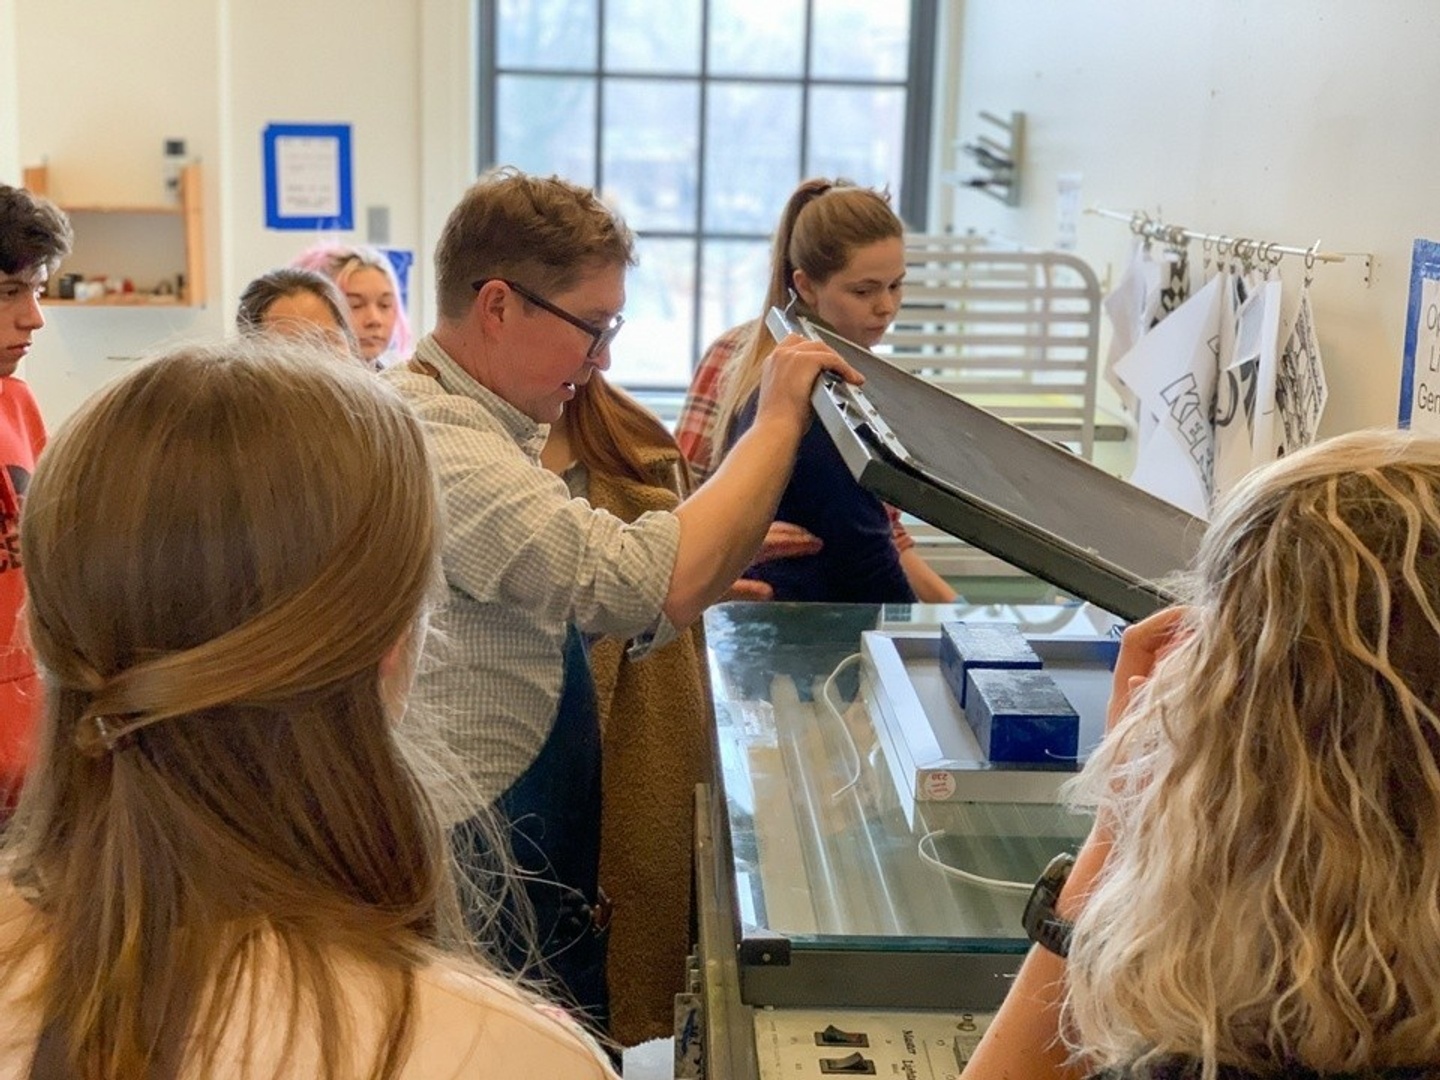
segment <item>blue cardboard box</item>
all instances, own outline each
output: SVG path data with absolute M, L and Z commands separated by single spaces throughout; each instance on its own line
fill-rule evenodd
M 940 660 L 942 673 L 952 693 L 962 709 L 966 706 L 967 683 L 966 676 L 970 671 L 981 668 L 1006 669 L 1040 669 L 1043 664 L 1018 627 L 1014 623 L 954 621 L 942 623 L 940 637 Z
M 987 759 L 993 763 L 1024 763 L 1072 766 L 1078 756 L 1079 716 L 1069 700 L 1050 674 L 1043 670 L 976 668 L 968 672 L 966 716 Z

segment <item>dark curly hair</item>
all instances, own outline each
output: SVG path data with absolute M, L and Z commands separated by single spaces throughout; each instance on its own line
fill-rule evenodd
M 63 258 L 70 253 L 73 242 L 73 231 L 65 213 L 47 199 L 20 188 L 0 184 L 0 272 L 7 274 L 20 274 L 42 267 L 49 273 L 53 272 Z

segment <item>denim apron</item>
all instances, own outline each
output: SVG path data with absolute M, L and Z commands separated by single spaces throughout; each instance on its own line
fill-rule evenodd
M 537 947 L 545 968 L 525 972 L 532 978 L 552 977 L 562 984 L 562 998 L 582 1008 L 596 1029 L 608 1031 L 609 1015 L 606 961 L 609 908 L 598 888 L 601 799 L 601 744 L 595 690 L 583 635 L 570 623 L 565 640 L 562 691 L 553 728 L 533 763 L 495 803 L 509 823 L 513 858 L 525 876 L 525 889 L 536 915 Z

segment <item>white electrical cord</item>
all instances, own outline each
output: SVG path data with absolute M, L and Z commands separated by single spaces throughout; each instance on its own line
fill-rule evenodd
M 1029 894 L 1033 887 L 1033 882 L 1019 882 L 990 878 L 947 864 L 939 858 L 935 851 L 934 837 L 946 835 L 944 830 L 931 830 L 922 836 L 917 845 L 917 853 L 922 861 L 940 873 L 978 886 L 1002 891 Z M 863 654 L 855 653 L 842 660 L 824 682 L 819 696 L 832 716 L 850 749 L 855 762 L 854 772 L 848 781 L 830 795 L 834 801 L 858 785 L 861 776 L 861 758 L 843 714 L 832 698 L 832 691 L 838 678 L 845 670 L 862 660 Z
M 917 846 L 917 853 L 922 861 L 941 873 L 977 886 L 1011 892 L 1029 894 L 1034 886 L 1034 882 L 1019 882 L 985 877 L 948 864 L 941 860 L 935 852 L 934 837 L 945 835 L 945 831 L 937 829 L 925 833 L 920 839 Z
M 834 718 L 850 749 L 855 762 L 853 776 L 844 784 L 830 795 L 833 800 L 837 800 L 857 785 L 861 777 L 861 761 L 858 748 L 855 744 L 843 715 L 831 697 L 831 691 L 841 673 L 861 660 L 863 654 L 855 653 L 842 660 L 835 668 L 822 686 L 820 696 L 823 702 Z

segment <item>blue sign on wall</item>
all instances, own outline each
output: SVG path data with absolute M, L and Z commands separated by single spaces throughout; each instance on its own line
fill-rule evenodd
M 388 259 L 395 273 L 401 292 L 400 301 L 402 306 L 408 307 L 410 287 L 410 271 L 414 261 L 414 251 L 407 249 L 383 247 L 378 248 Z
M 1440 434 L 1440 243 L 1418 239 L 1414 242 L 1400 386 L 1398 425 Z
M 280 230 L 350 230 L 354 228 L 353 185 L 350 124 L 268 124 L 262 133 L 265 180 L 265 227 Z

